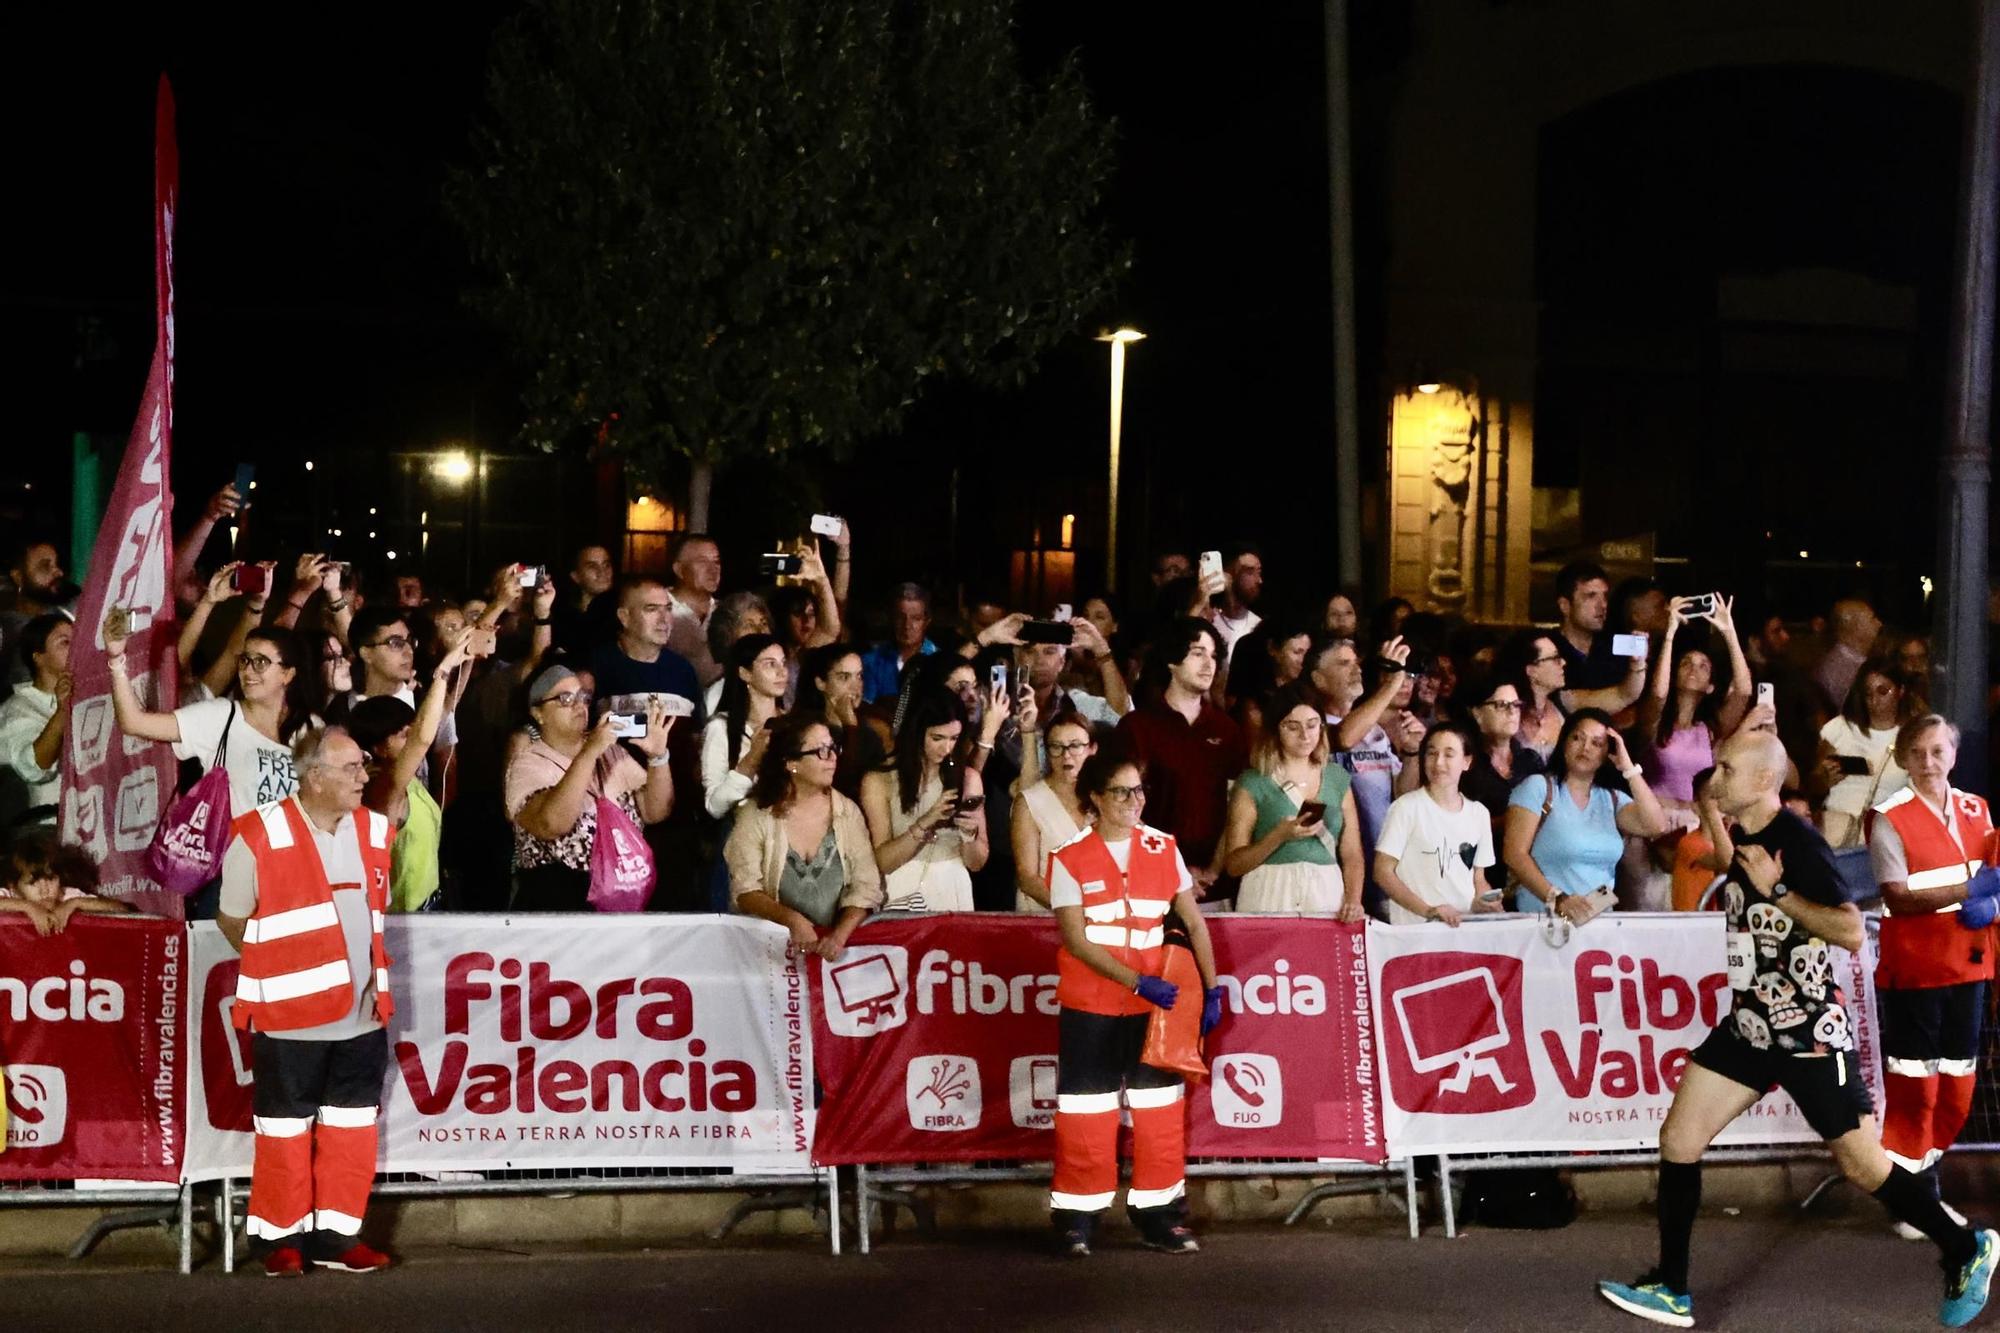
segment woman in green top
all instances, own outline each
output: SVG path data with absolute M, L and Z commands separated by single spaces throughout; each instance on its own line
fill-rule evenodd
M 1275 691 L 1263 711 L 1267 728 L 1251 755 L 1253 767 L 1240 776 L 1232 792 L 1225 835 L 1225 871 L 1242 879 L 1237 898 L 1238 911 L 1268 913 L 1336 913 L 1344 923 L 1362 920 L 1363 869 L 1356 811 L 1347 770 L 1329 760 L 1324 722 L 1316 704 L 1294 685 Z

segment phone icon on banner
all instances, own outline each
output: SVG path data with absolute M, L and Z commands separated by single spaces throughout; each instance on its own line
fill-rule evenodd
M 1216 1059 L 1210 1097 L 1211 1109 L 1218 1124 L 1226 1128 L 1249 1129 L 1273 1127 L 1283 1119 L 1283 1071 L 1276 1057 L 1258 1053 L 1235 1053 Z
M 1009 1099 L 1012 1122 L 1019 1128 L 1041 1130 L 1053 1128 L 1057 1102 L 1057 1058 L 1052 1054 L 1017 1057 L 1009 1065 Z

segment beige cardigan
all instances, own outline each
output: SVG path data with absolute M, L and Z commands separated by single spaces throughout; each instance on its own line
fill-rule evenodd
M 776 900 L 784 871 L 789 839 L 776 813 L 746 799 L 736 807 L 733 828 L 725 847 L 732 906 L 747 893 L 764 892 Z M 831 793 L 833 804 L 832 830 L 846 876 L 846 883 L 839 905 L 872 911 L 880 907 L 886 897 L 873 849 L 873 842 L 861 810 L 853 801 L 836 791 Z

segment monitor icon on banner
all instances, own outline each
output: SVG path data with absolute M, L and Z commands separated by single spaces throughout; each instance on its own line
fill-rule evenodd
M 908 953 L 902 946 L 863 945 L 850 947 L 838 963 L 821 962 L 823 1001 L 828 1028 L 835 1036 L 857 1038 L 873 1036 L 907 1023 Z
M 978 1065 L 970 1056 L 935 1054 L 911 1058 L 906 1069 L 906 1101 L 912 1128 L 936 1132 L 959 1132 L 977 1129 L 983 1112 L 983 1097 Z
M 1524 1036 L 1521 965 L 1518 959 L 1500 955 L 1437 953 L 1391 958 L 1384 968 L 1382 984 L 1389 997 L 1388 1016 L 1394 1020 L 1386 1042 L 1393 1094 L 1399 1106 L 1414 1112 L 1474 1114 L 1514 1108 L 1533 1100 L 1533 1079 Z
M 6 1146 L 9 1150 L 46 1148 L 60 1142 L 65 1135 L 67 1124 L 67 1092 L 65 1071 L 55 1066 L 22 1064 L 7 1067 L 4 1076 L 4 1094 L 6 1105 Z

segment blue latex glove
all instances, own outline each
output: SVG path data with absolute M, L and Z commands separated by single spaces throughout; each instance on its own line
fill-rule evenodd
M 1974 900 L 1990 900 L 2000 896 L 2000 867 L 1986 867 L 1973 875 L 1967 886 L 1967 901 L 1968 905 Z
M 1178 987 L 1160 976 L 1140 976 L 1134 991 L 1143 999 L 1161 1009 L 1172 1009 L 1178 999 Z
M 1205 1038 L 1221 1021 L 1223 992 L 1220 986 L 1211 986 L 1204 993 L 1204 1003 L 1199 1034 Z
M 1958 915 L 1959 924 L 1967 930 L 1979 930 L 1991 925 L 2000 914 L 2000 897 L 1983 896 L 1976 898 L 1967 898 Z

